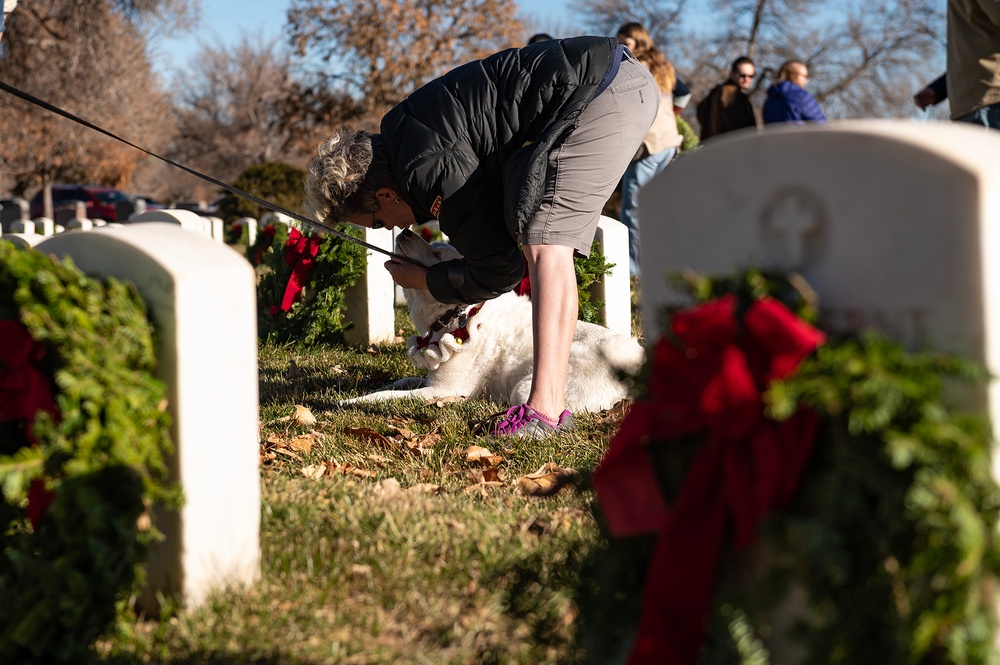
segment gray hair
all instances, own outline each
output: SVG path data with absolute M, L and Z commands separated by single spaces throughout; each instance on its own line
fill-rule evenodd
M 377 211 L 380 207 L 375 196 L 379 188 L 387 186 L 396 191 L 396 185 L 390 174 L 386 151 L 381 135 L 353 129 L 340 129 L 319 146 L 309 166 L 309 173 L 305 187 L 305 209 L 319 221 L 330 220 L 337 222 L 343 221 L 346 216 Z

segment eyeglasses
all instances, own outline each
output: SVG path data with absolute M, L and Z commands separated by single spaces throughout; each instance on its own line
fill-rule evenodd
M 746 74 L 737 72 L 737 77 L 741 79 L 752 79 L 755 75 L 754 73 Z
M 379 221 L 375 221 L 375 211 L 372 211 L 372 222 L 370 228 L 375 229 L 380 229 L 384 228 L 384 223 Z

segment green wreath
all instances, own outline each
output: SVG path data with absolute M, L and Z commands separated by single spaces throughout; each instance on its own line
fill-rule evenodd
M 352 322 L 344 320 L 346 289 L 356 283 L 367 268 L 366 248 L 336 236 L 308 231 L 302 233 L 296 228 L 278 224 L 275 230 L 263 229 L 256 245 L 247 251 L 252 260 L 259 258 L 260 265 L 257 290 L 258 308 L 258 332 L 260 339 L 278 343 L 293 341 L 308 344 L 343 341 L 343 332 Z M 339 224 L 337 230 L 357 238 L 361 237 L 361 230 L 349 224 Z M 293 285 L 293 277 L 299 281 L 297 290 Z
M 91 660 L 94 641 L 114 624 L 118 611 L 142 585 L 147 545 L 160 535 L 152 523 L 153 502 L 175 510 L 180 504 L 180 490 L 168 483 L 165 458 L 171 451 L 165 386 L 152 375 L 156 362 L 154 336 L 143 301 L 132 287 L 112 279 L 103 282 L 87 277 L 67 259 L 60 262 L 32 250 L 19 250 L 7 242 L 0 244 L 0 346 L 17 342 L 29 351 L 0 361 L 0 410 L 0 621 L 0 663 L 77 663 Z M 11 406 L 28 393 L 45 406 L 41 412 L 22 400 L 23 413 Z
M 821 417 L 819 432 L 793 499 L 758 523 L 757 542 L 767 564 L 759 570 L 761 559 L 734 551 L 731 531 L 720 559 L 698 662 L 706 665 L 771 662 L 761 638 L 777 635 L 800 652 L 795 662 L 811 664 L 995 663 L 993 640 L 996 624 L 990 587 L 1000 571 L 1000 552 L 996 531 L 1000 510 L 1000 492 L 991 475 L 989 427 L 984 418 L 955 413 L 941 402 L 943 382 L 986 380 L 982 367 L 938 353 L 911 353 L 879 335 L 829 338 L 788 377 L 770 384 L 763 396 L 764 413 L 773 423 L 787 422 L 803 405 Z M 581 573 L 579 633 L 590 662 L 606 662 L 623 657 L 636 637 L 656 536 L 609 537 L 605 548 L 593 553 Z M 818 320 L 812 291 L 797 277 L 750 270 L 734 279 L 688 279 L 691 293 L 702 303 L 733 295 L 738 331 L 749 306 L 768 297 L 780 300 L 803 321 Z M 643 446 L 666 503 L 676 500 L 705 440 L 700 435 L 667 440 L 652 433 Z M 801 593 L 802 605 L 784 625 L 772 619 L 795 588 Z M 663 376 L 650 362 L 641 381 L 647 387 Z

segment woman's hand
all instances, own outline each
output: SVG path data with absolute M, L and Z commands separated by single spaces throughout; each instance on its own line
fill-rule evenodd
M 421 266 L 406 262 L 400 261 L 394 258 L 389 260 L 384 264 L 395 283 L 406 289 L 410 289 L 427 290 L 427 269 Z

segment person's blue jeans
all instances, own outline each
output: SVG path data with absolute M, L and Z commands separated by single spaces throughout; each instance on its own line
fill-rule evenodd
M 957 119 L 958 122 L 964 122 L 984 126 L 985 128 L 1000 129 L 1000 103 L 996 103 L 988 106 L 983 107 L 961 118 Z
M 639 189 L 647 184 L 652 178 L 662 171 L 677 154 L 677 149 L 671 148 L 632 162 L 624 173 L 622 180 L 622 194 L 621 221 L 628 228 L 629 234 L 630 260 L 630 274 L 634 276 L 640 274 L 639 260 L 638 199 Z

